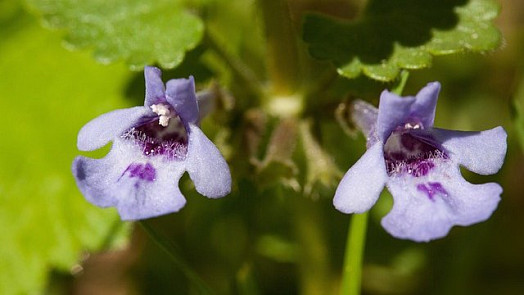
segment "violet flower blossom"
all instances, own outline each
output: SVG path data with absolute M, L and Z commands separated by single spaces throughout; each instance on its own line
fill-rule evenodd
M 400 97 L 388 91 L 382 91 L 378 110 L 361 100 L 354 104 L 353 119 L 367 137 L 367 151 L 348 171 L 337 188 L 333 203 L 338 210 L 345 213 L 361 213 L 370 209 L 377 200 L 384 186 L 387 186 L 394 199 L 393 209 L 381 220 L 382 226 L 392 235 L 398 238 L 420 241 L 428 241 L 446 236 L 453 225 L 466 226 L 483 221 L 489 218 L 498 205 L 502 188 L 497 183 L 473 184 L 466 181 L 460 173 L 459 165 L 479 174 L 487 175 L 496 173 L 502 166 L 506 152 L 506 133 L 502 127 L 478 132 L 457 131 L 433 128 L 436 104 L 440 87 L 439 82 L 432 82 L 425 87 L 414 97 Z
M 87 151 L 97 150 L 113 140 L 112 148 L 105 158 L 95 159 L 79 156 L 74 161 L 72 168 L 78 187 L 88 201 L 100 207 L 115 206 L 123 220 L 134 220 L 143 219 L 178 211 L 184 206 L 186 201 L 178 186 L 179 180 L 186 170 L 199 193 L 210 198 L 217 198 L 227 195 L 231 189 L 231 177 L 228 165 L 214 144 L 206 137 L 198 126 L 199 120 L 199 111 L 193 78 L 168 80 L 165 88 L 161 78 L 161 72 L 158 68 L 145 67 L 146 92 L 144 106 L 116 110 L 102 115 L 87 123 L 78 133 L 78 150 Z

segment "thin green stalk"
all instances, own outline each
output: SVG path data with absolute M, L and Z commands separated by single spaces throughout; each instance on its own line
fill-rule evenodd
M 402 70 L 398 79 L 396 82 L 395 86 L 393 87 L 391 91 L 396 94 L 399 95 L 401 95 L 407 82 L 407 80 L 409 76 L 409 71 L 405 70 Z
M 299 243 L 300 247 L 298 251 L 298 265 L 300 285 L 300 294 L 305 295 L 331 294 L 330 289 L 330 272 L 328 254 L 329 252 L 326 247 L 326 240 L 323 229 L 319 221 L 322 217 L 319 213 L 319 203 L 299 195 L 292 200 L 295 214 L 293 219 L 294 223 L 296 237 Z
M 360 214 L 353 214 L 350 224 L 346 246 L 342 282 L 340 292 L 341 295 L 356 295 L 360 294 L 361 285 L 362 267 L 364 249 L 367 226 L 368 212 Z
M 138 222 L 154 243 L 166 253 L 172 261 L 186 276 L 198 289 L 200 294 L 214 294 L 211 290 L 203 280 L 199 277 L 197 273 L 192 270 L 183 260 L 177 250 L 175 245 L 169 240 L 164 236 L 159 233 L 149 224 L 147 220 L 143 220 Z

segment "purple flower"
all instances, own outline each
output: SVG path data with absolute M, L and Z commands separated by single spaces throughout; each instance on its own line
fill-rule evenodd
M 199 193 L 210 198 L 217 198 L 227 195 L 231 188 L 231 177 L 228 165 L 214 144 L 206 137 L 198 126 L 199 114 L 193 78 L 168 80 L 165 88 L 161 78 L 161 71 L 157 68 L 145 67 L 146 93 L 144 106 L 118 110 L 101 115 L 85 125 L 78 134 L 78 149 L 84 151 L 97 150 L 113 140 L 112 149 L 105 158 L 95 159 L 79 156 L 74 161 L 72 170 L 79 188 L 89 202 L 101 207 L 115 206 L 123 220 L 134 220 L 143 219 L 178 211 L 184 206 L 186 201 L 178 186 L 179 180 L 186 170 Z
M 503 164 L 506 151 L 506 133 L 502 127 L 478 132 L 457 131 L 433 128 L 436 104 L 440 87 L 439 82 L 432 82 L 425 87 L 414 97 L 400 97 L 385 90 L 380 96 L 379 110 L 362 101 L 357 101 L 354 105 L 353 119 L 367 137 L 367 151 L 348 171 L 337 188 L 334 199 L 334 207 L 345 213 L 361 213 L 370 209 L 377 200 L 385 184 L 393 196 L 394 202 L 393 208 L 382 220 L 382 226 L 392 235 L 398 238 L 425 241 L 445 237 L 453 225 L 467 226 L 488 219 L 496 208 L 503 190 L 497 183 L 473 184 L 466 181 L 460 173 L 459 165 L 479 174 L 495 174 Z

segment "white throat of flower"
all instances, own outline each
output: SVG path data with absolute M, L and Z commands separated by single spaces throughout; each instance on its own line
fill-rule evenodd
M 164 127 L 166 127 L 169 125 L 169 121 L 172 116 L 168 106 L 164 104 L 154 104 L 150 106 L 150 107 L 153 112 L 159 115 L 159 124 Z

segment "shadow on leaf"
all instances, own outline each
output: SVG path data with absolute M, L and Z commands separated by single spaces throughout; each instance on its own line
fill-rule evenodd
M 459 21 L 459 17 L 455 11 L 457 7 L 467 4 L 468 0 L 429 0 L 425 1 L 413 0 L 371 0 L 362 16 L 355 21 L 351 22 L 313 14 L 309 15 L 305 18 L 303 39 L 309 44 L 309 51 L 315 58 L 332 60 L 338 66 L 345 66 L 357 59 L 361 62 L 370 65 L 381 65 L 393 56 L 396 44 L 408 48 L 419 47 L 431 41 L 434 29 L 443 31 L 455 29 Z

